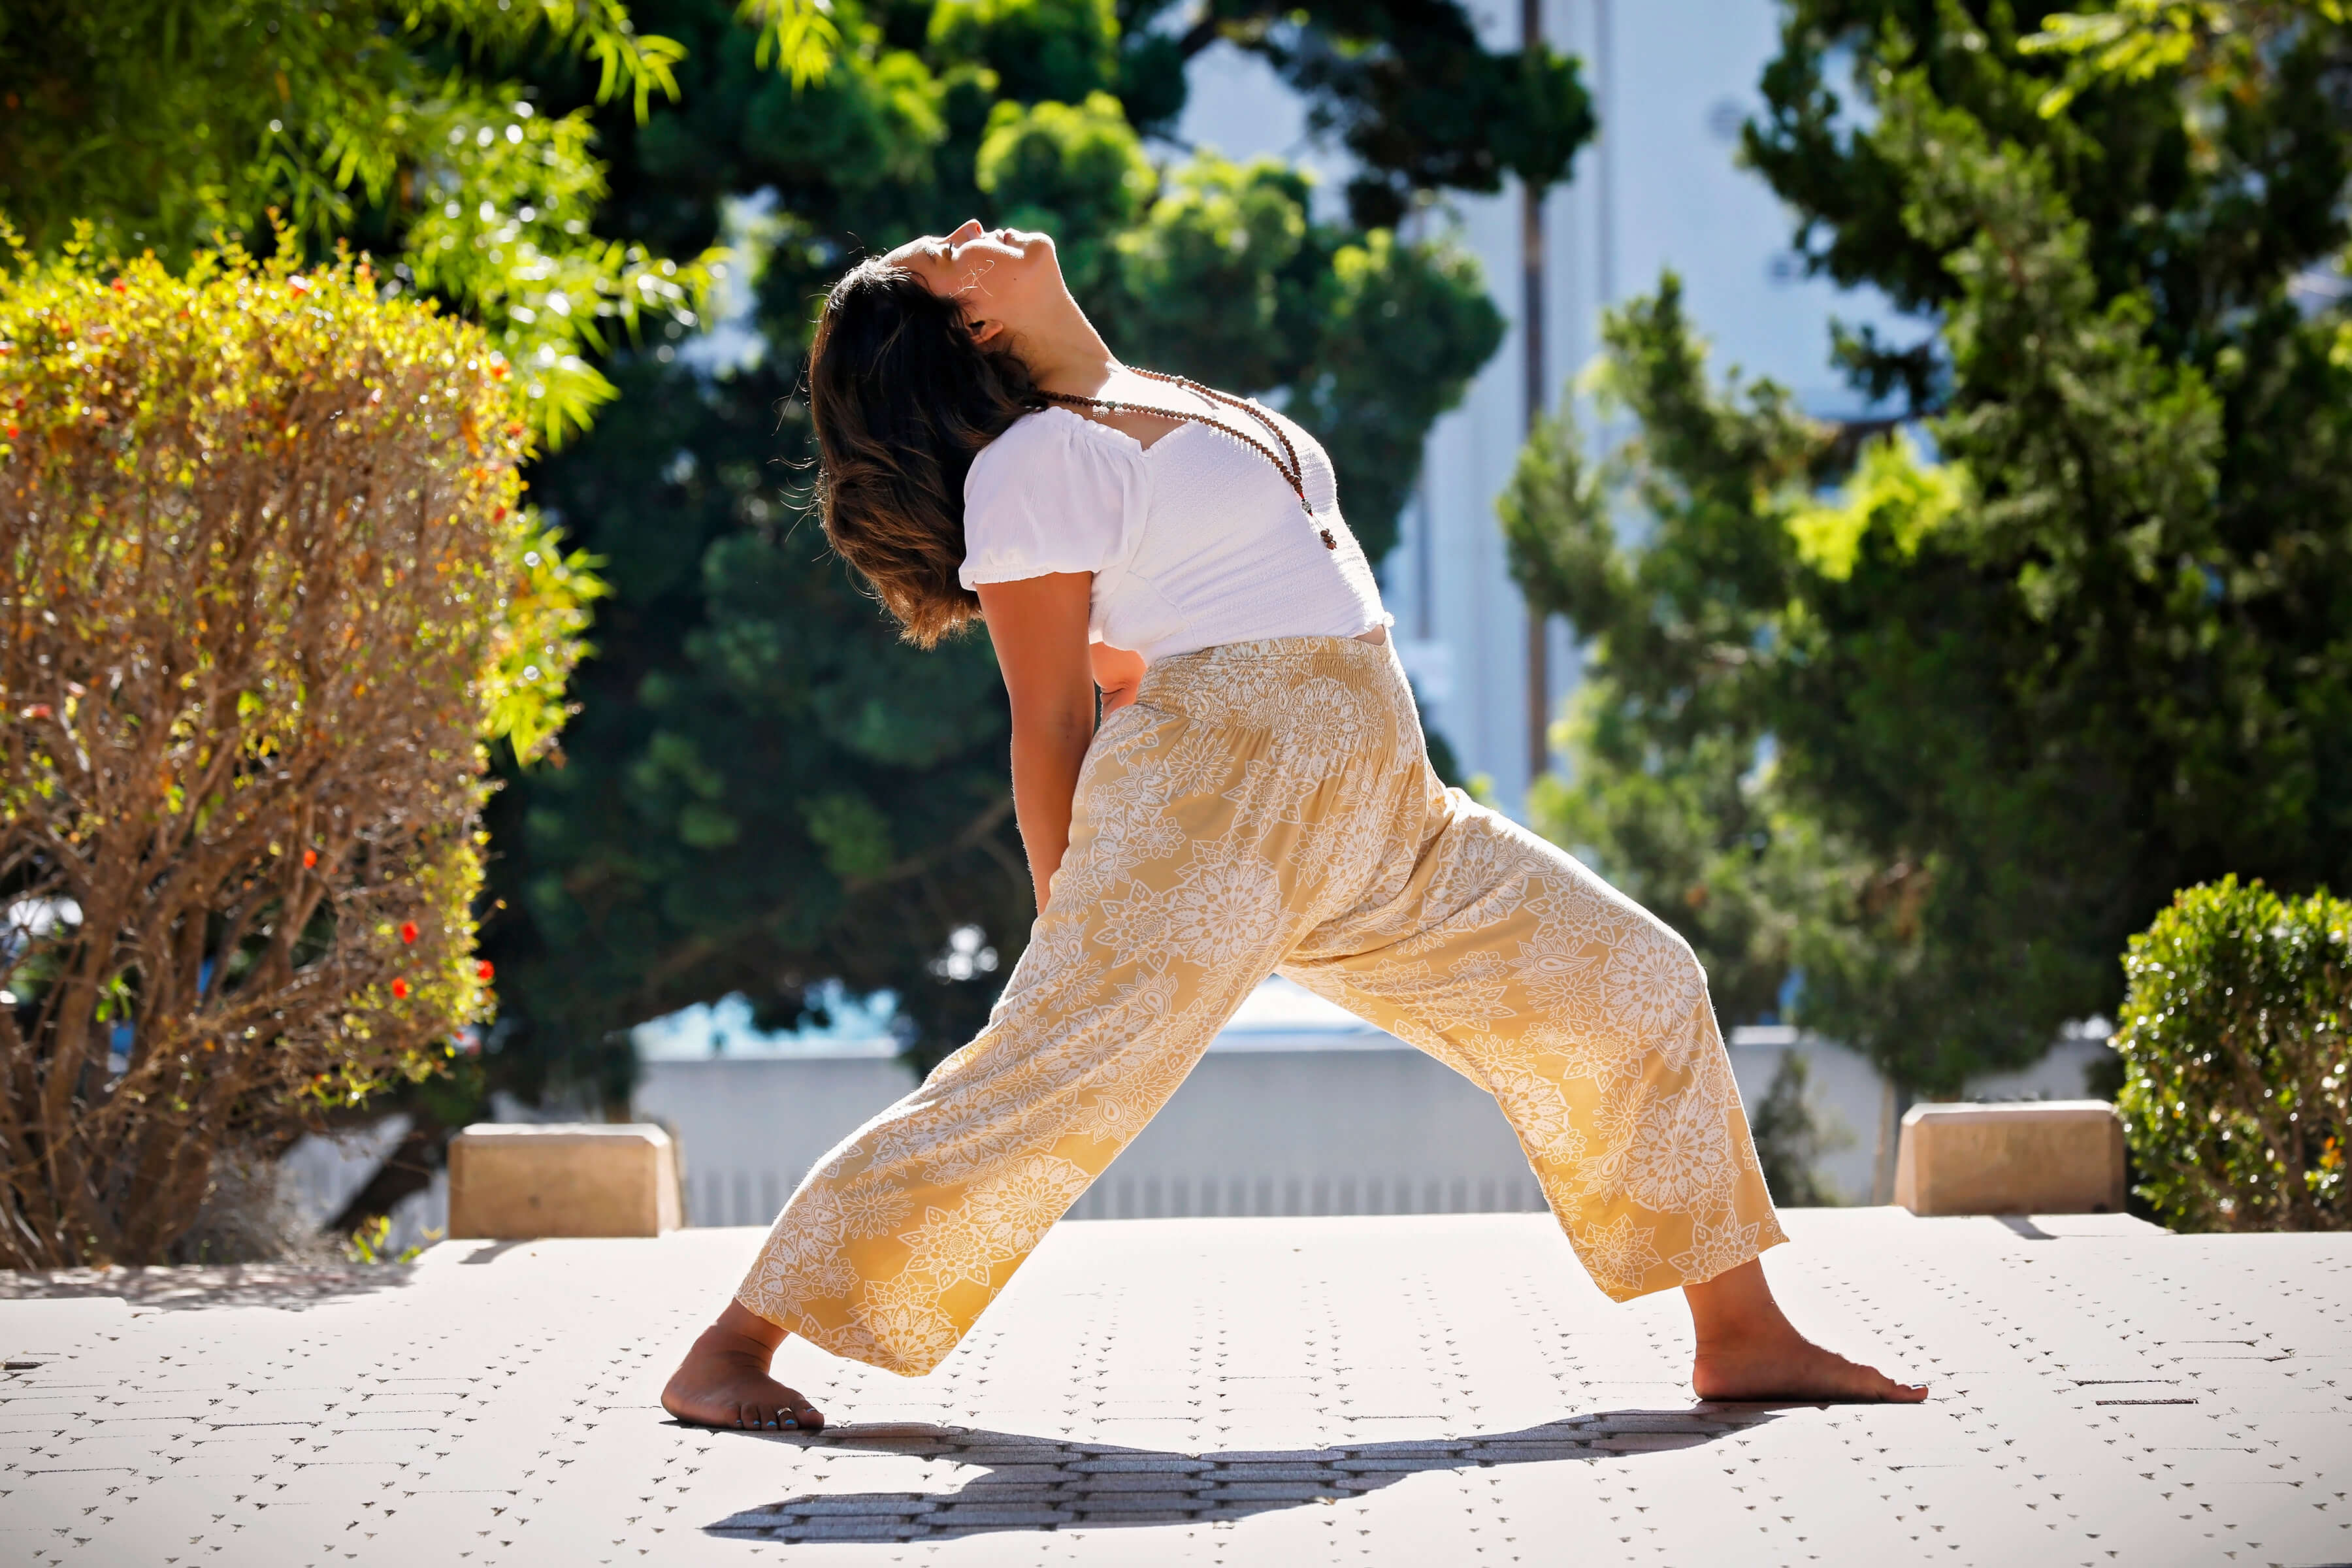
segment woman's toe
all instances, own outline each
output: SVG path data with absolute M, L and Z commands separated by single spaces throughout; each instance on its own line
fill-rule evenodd
M 1906 1384 L 1882 1373 L 1876 1373 L 1880 1398 L 1891 1401 L 1909 1403 L 1924 1400 L 1927 1393 L 1924 1385 Z

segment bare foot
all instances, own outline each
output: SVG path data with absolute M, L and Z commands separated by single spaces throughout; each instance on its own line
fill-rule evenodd
M 768 1375 L 773 1352 L 785 1333 L 731 1300 L 717 1322 L 701 1333 L 667 1384 L 660 1398 L 663 1407 L 682 1422 L 709 1426 L 771 1430 L 821 1430 L 825 1418 L 799 1394 Z
M 1707 1281 L 1684 1288 L 1693 1316 L 1697 1347 L 1691 1382 L 1701 1399 L 1755 1402 L 1924 1402 L 1929 1390 L 1924 1385 L 1902 1384 L 1811 1342 L 1795 1329 L 1773 1300 L 1759 1259 L 1752 1259 Z
M 1701 1344 L 1695 1358 L 1691 1383 L 1699 1398 L 1722 1401 L 1853 1402 L 1920 1403 L 1929 1394 L 1926 1385 L 1898 1383 L 1875 1370 L 1817 1346 L 1791 1329 L 1783 1336 L 1745 1338 L 1722 1345 Z

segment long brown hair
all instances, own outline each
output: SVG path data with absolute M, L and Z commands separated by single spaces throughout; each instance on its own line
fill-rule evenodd
M 1012 353 L 976 343 L 960 305 L 931 291 L 915 273 L 877 258 L 859 264 L 831 289 L 815 330 L 809 370 L 810 405 L 820 452 L 817 494 L 827 538 L 902 626 L 905 638 L 927 648 L 979 615 L 979 598 L 958 581 L 965 552 L 963 485 L 975 455 L 1022 416 L 1044 405 L 1026 366 Z

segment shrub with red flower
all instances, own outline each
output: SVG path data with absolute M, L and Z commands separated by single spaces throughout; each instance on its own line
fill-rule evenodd
M 527 756 L 551 740 L 595 581 L 521 503 L 522 398 L 479 331 L 411 301 L 382 300 L 362 268 L 262 263 L 231 251 L 174 277 L 151 259 L 101 270 L 84 256 L 0 269 L 0 396 L 17 426 L 0 450 L 0 981 L 16 1000 L 0 1010 L 0 1268 L 153 1260 L 193 1220 L 224 1143 L 258 1138 L 448 1060 L 453 1035 L 488 1014 L 488 973 L 471 953 L 487 742 L 503 737 Z

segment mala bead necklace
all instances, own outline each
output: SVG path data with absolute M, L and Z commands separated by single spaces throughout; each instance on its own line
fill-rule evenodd
M 1274 466 L 1297 494 L 1302 510 L 1313 521 L 1315 511 L 1305 492 L 1302 465 L 1291 443 L 1267 414 L 1252 404 L 1181 376 L 1137 369 L 1130 372 L 1139 377 L 1175 385 L 1206 400 L 1243 410 L 1262 426 L 1280 447 L 1280 455 L 1263 442 L 1203 413 L 1159 407 L 1129 402 L 1045 392 L 1037 395 L 1054 403 L 1106 413 L 1138 412 L 1181 422 L 1205 425 L 1255 449 Z M 1337 540 L 1328 525 L 1318 525 L 1318 535 L 1327 549 L 1337 551 Z

